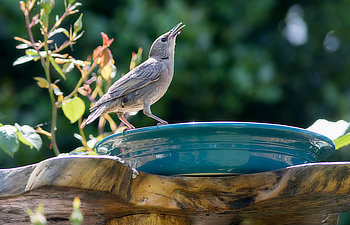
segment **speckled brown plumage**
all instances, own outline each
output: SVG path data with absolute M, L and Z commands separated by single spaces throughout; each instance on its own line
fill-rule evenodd
M 151 47 L 148 59 L 116 81 L 109 89 L 90 109 L 91 113 L 82 125 L 82 127 L 92 122 L 100 116 L 106 113 L 115 112 L 117 113 L 119 119 L 126 124 L 128 128 L 133 129 L 136 128 L 123 117 L 126 112 L 136 112 L 142 109 L 144 114 L 156 120 L 161 124 L 167 124 L 167 122 L 152 114 L 150 106 L 159 100 L 166 92 L 171 82 L 174 71 L 174 53 L 176 38 L 184 26 L 181 22 L 168 32 L 157 38 L 153 43 Z

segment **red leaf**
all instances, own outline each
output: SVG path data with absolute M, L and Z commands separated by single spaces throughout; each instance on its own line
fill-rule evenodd
M 106 33 L 101 32 L 102 37 L 103 41 L 103 46 L 105 47 L 109 47 L 112 43 L 114 40 L 113 38 L 111 39 L 110 40 Z

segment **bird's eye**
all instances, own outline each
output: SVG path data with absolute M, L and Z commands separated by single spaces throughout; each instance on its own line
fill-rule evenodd
M 165 38 L 161 38 L 162 43 L 163 42 L 166 42 L 167 40 L 167 38 L 163 37 Z

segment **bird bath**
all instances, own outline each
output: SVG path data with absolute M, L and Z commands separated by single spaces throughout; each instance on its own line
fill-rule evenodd
M 0 170 L 0 204 L 4 209 L 0 211 L 0 222 L 7 225 L 28 224 L 28 216 L 22 211 L 39 203 L 43 203 L 48 221 L 60 221 L 54 224 L 66 224 L 70 217 L 72 199 L 77 196 L 82 200 L 82 210 L 85 224 L 102 224 L 106 225 L 119 224 L 207 225 L 218 224 L 226 225 L 233 224 L 259 225 L 263 224 L 278 225 L 337 225 L 340 212 L 350 212 L 350 162 L 312 163 L 324 159 L 335 151 L 333 141 L 321 135 L 303 129 L 287 126 L 257 123 L 221 122 L 207 122 L 205 123 L 186 123 L 136 129 L 109 136 L 98 143 L 97 148 L 100 156 L 64 156 L 51 158 L 35 164 L 16 168 Z M 137 172 L 129 166 L 136 168 Z
M 146 127 L 115 134 L 105 138 L 98 143 L 96 149 L 99 154 L 116 156 L 127 162 L 130 166 L 143 172 L 160 175 L 224 175 L 256 173 L 280 169 L 295 165 L 317 162 L 325 159 L 335 151 L 333 142 L 325 136 L 303 129 L 289 126 L 262 123 L 232 122 L 193 122 L 150 127 Z

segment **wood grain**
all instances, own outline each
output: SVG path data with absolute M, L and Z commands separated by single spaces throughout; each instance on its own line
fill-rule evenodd
M 74 197 L 80 197 L 82 203 L 81 207 L 84 217 L 84 224 L 138 224 L 142 224 L 170 224 L 165 221 L 173 221 L 173 224 L 212 224 L 216 225 L 235 224 L 247 225 L 262 224 L 337 224 L 339 213 L 350 211 L 350 163 L 319 163 L 302 165 L 275 171 L 245 175 L 217 177 L 200 177 L 160 176 L 139 172 L 137 176 L 132 169 L 115 158 L 106 156 L 68 156 L 49 159 L 33 165 L 17 168 L 0 170 L 0 224 L 28 224 L 29 219 L 25 212 L 27 208 L 36 208 L 39 203 L 44 204 L 46 216 L 50 224 L 68 224 Z

